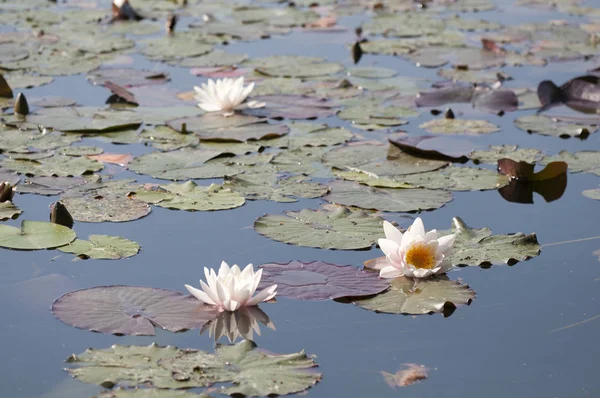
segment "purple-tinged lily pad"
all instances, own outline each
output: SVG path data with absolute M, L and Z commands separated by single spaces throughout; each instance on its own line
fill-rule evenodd
M 388 138 L 389 142 L 400 149 L 404 152 L 418 157 L 464 163 L 469 160 L 468 155 L 473 149 L 473 144 L 467 141 L 450 140 L 446 137 L 434 136 L 429 135 L 421 136 L 413 136 L 401 135 L 399 136 L 393 136 Z
M 155 326 L 159 327 L 172 332 L 180 332 L 188 329 L 199 328 L 218 315 L 214 308 L 206 305 L 192 297 L 179 292 L 161 289 L 145 287 L 112 285 L 96 287 L 71 292 L 64 295 L 55 301 L 52 307 L 53 314 L 63 322 L 74 327 L 102 333 L 120 335 L 154 335 Z
M 351 266 L 344 266 L 318 261 L 307 263 L 293 261 L 285 264 L 273 263 L 264 264 L 259 267 L 263 270 L 263 274 L 259 289 L 277 284 L 278 296 L 288 297 L 303 300 L 326 300 L 347 297 L 355 297 L 375 295 L 389 288 L 389 282 L 381 279 L 374 273 L 370 273 Z
M 259 108 L 245 111 L 245 113 L 257 116 L 278 119 L 293 119 L 297 120 L 322 118 L 335 115 L 337 111 L 333 108 L 337 106 L 335 102 L 319 98 L 300 95 L 268 95 L 254 98 L 252 99 L 266 104 L 265 108 Z

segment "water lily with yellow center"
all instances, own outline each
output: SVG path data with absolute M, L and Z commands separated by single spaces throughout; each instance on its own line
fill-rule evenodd
M 235 111 L 247 108 L 260 108 L 265 106 L 265 103 L 254 101 L 244 102 L 254 88 L 254 82 L 244 87 L 244 77 L 240 77 L 236 79 L 227 78 L 215 80 L 209 79 L 207 83 L 203 83 L 201 87 L 195 86 L 194 89 L 196 94 L 195 98 L 198 102 L 198 107 L 207 112 L 223 112 L 224 117 L 233 115 Z
M 452 264 L 446 260 L 446 256 L 454 242 L 455 234 L 439 237 L 436 230 L 425 232 L 424 224 L 420 218 L 416 218 L 412 225 L 403 233 L 387 221 L 384 221 L 384 231 L 387 238 L 378 240 L 378 244 L 386 256 L 387 264 L 380 270 L 380 278 L 395 278 L 401 276 L 417 278 L 425 278 L 435 274 L 444 274 L 452 268 Z
M 185 284 L 186 289 L 195 297 L 204 303 L 215 306 L 220 311 L 235 311 L 240 308 L 246 306 L 254 306 L 264 301 L 267 301 L 275 297 L 277 285 L 273 285 L 253 297 L 262 277 L 262 269 L 255 272 L 252 264 L 248 264 L 242 272 L 236 264 L 230 267 L 227 263 L 223 261 L 219 269 L 218 274 L 212 269 L 204 268 L 206 283 L 200 280 L 201 290 Z

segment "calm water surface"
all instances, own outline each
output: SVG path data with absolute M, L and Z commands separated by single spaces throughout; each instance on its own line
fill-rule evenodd
M 598 202 L 581 196 L 581 190 L 599 187 L 599 178 L 590 174 L 569 174 L 568 189 L 560 200 L 548 204 L 538 195 L 533 206 L 506 202 L 496 191 L 455 193 L 453 201 L 437 211 L 420 214 L 428 228 L 448 229 L 453 216 L 460 216 L 472 227 L 488 226 L 496 233 L 535 232 L 543 248 L 541 256 L 512 266 L 461 269 L 448 275 L 470 285 L 478 294 L 470 306 L 459 307 L 452 316 L 409 316 L 376 314 L 351 305 L 332 302 L 301 302 L 278 297 L 277 304 L 261 306 L 277 327 L 275 331 L 264 328 L 255 343 L 269 351 L 286 353 L 303 350 L 316 355 L 324 380 L 307 392 L 310 397 L 499 397 L 599 397 L 600 319 L 558 330 L 599 314 L 600 263 L 594 251 L 600 249 L 600 239 L 552 245 L 558 242 L 600 236 Z M 49 309 L 53 300 L 67 291 L 94 286 L 116 284 L 150 286 L 183 291 L 184 283 L 197 284 L 204 266 L 217 267 L 222 259 L 237 264 L 317 260 L 360 266 L 364 260 L 380 255 L 378 249 L 367 251 L 330 251 L 285 245 L 260 236 L 250 227 L 260 214 L 318 207 L 323 200 L 302 200 L 296 203 L 247 202 L 243 207 L 229 211 L 192 213 L 155 208 L 147 218 L 124 224 L 75 224 L 78 237 L 94 234 L 118 235 L 138 241 L 143 251 L 127 261 L 72 261 L 72 256 L 55 251 L 20 252 L 5 250 L 0 251 L 0 297 L 2 304 L 0 334 L 0 397 L 90 397 L 101 389 L 72 379 L 63 369 L 64 359 L 89 347 L 102 348 L 115 344 L 160 344 L 213 351 L 213 339 L 194 331 L 177 334 L 160 331 L 154 337 L 121 337 L 91 333 L 68 326 L 55 319 Z M 288 53 L 325 57 L 348 66 L 352 65 L 346 45 L 354 39 L 352 31 L 364 18 L 348 16 L 339 22 L 353 29 L 342 33 L 296 33 L 259 42 L 231 44 L 227 50 L 257 56 Z M 502 132 L 468 139 L 482 146 L 489 144 L 517 144 L 553 153 L 560 151 L 600 150 L 600 132 L 583 141 L 527 134 L 513 126 L 513 119 L 525 113 L 519 111 L 503 117 L 485 115 L 466 106 L 453 106 L 454 110 L 499 124 Z M 540 80 L 551 79 L 559 84 L 598 65 L 592 62 L 564 62 L 541 68 L 504 68 L 515 80 L 507 83 L 511 87 L 535 87 Z M 107 89 L 90 85 L 83 76 L 57 78 L 53 84 L 24 91 L 27 96 L 61 95 L 72 98 L 82 105 L 102 105 L 109 94 Z M 432 370 L 427 381 L 394 391 L 384 381 L 380 371 L 394 372 L 404 363 L 423 364 Z M 572 17 L 508 6 L 502 11 L 469 15 L 510 24 Z M 360 66 L 374 65 L 397 69 L 400 75 L 436 79 L 435 70 L 419 69 L 397 57 L 365 55 Z M 201 81 L 185 69 L 156 64 L 136 55 L 134 67 L 169 71 L 176 89 L 185 91 Z M 46 220 L 52 198 L 21 194 L 16 201 L 26 211 L 20 219 Z M 419 135 L 418 124 L 432 117 L 426 112 L 403 128 Z M 143 154 L 151 149 L 132 145 L 112 150 Z M 98 145 L 109 151 L 113 145 L 87 138 L 83 145 Z M 385 217 L 407 226 L 406 215 L 390 214 Z M 126 171 L 118 177 L 153 181 Z M 336 118 L 322 122 L 346 125 Z M 20 220 L 7 222 L 18 226 Z

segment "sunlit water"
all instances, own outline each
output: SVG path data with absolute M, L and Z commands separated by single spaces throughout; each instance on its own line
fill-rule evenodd
M 453 315 L 410 316 L 377 314 L 352 305 L 332 302 L 302 302 L 284 298 L 261 306 L 276 326 L 275 332 L 263 327 L 256 344 L 270 351 L 285 353 L 302 350 L 315 355 L 324 379 L 307 393 L 312 397 L 499 397 L 600 397 L 598 370 L 600 318 L 564 329 L 599 314 L 597 298 L 600 281 L 600 264 L 594 251 L 600 249 L 600 239 L 552 245 L 557 243 L 600 235 L 597 202 L 582 196 L 580 191 L 598 187 L 599 177 L 589 174 L 569 174 L 567 190 L 561 199 L 549 204 L 536 195 L 533 206 L 506 202 L 496 191 L 456 193 L 452 202 L 435 211 L 420 214 L 428 228 L 448 229 L 453 216 L 460 216 L 472 227 L 488 226 L 496 233 L 535 232 L 543 247 L 541 256 L 512 266 L 495 266 L 490 269 L 464 268 L 449 274 L 452 279 L 461 279 L 478 293 L 471 306 L 459 307 Z M 74 380 L 63 369 L 64 359 L 89 347 L 102 348 L 115 344 L 159 344 L 213 351 L 213 340 L 197 331 L 174 334 L 157 330 L 154 337 L 121 337 L 91 333 L 70 327 L 55 319 L 49 310 L 53 300 L 65 292 L 81 288 L 114 284 L 150 286 L 183 291 L 184 283 L 197 285 L 203 266 L 217 267 L 222 259 L 237 264 L 316 260 L 360 266 L 363 261 L 380 255 L 378 248 L 367 251 L 331 251 L 284 245 L 261 236 L 252 229 L 253 221 L 261 214 L 318 207 L 323 200 L 303 200 L 290 204 L 248 201 L 242 208 L 219 212 L 182 212 L 155 207 L 148 217 L 125 224 L 76 223 L 75 230 L 80 237 L 96 234 L 118 235 L 137 241 L 142 247 L 141 253 L 125 261 L 72 261 L 72 256 L 55 251 L 22 252 L 2 250 L 0 254 L 0 297 L 2 304 L 0 332 L 0 397 L 89 397 L 102 389 Z M 346 45 L 353 40 L 352 30 L 363 18 L 350 16 L 339 21 L 351 29 L 344 33 L 295 33 L 261 42 L 232 44 L 227 50 L 257 56 L 288 53 L 325 57 L 352 66 Z M 600 150 L 600 132 L 582 140 L 529 135 L 513 126 L 513 119 L 525 113 L 517 112 L 501 117 L 485 115 L 468 106 L 452 106 L 468 116 L 484 117 L 501 127 L 501 132 L 468 139 L 478 144 L 517 144 L 550 152 Z M 109 94 L 107 89 L 90 85 L 83 76 L 56 78 L 53 84 L 24 91 L 27 96 L 61 95 L 72 98 L 82 105 L 102 105 Z M 515 78 L 507 85 L 535 87 L 540 80 L 551 79 L 559 84 L 598 65 L 592 62 L 553 63 L 543 68 L 503 68 Z M 422 364 L 431 369 L 428 380 L 394 391 L 385 382 L 380 371 L 394 372 L 404 363 Z M 359 65 L 374 65 L 397 69 L 400 75 L 436 79 L 435 70 L 420 69 L 397 57 L 365 55 Z M 559 14 L 507 7 L 504 13 L 488 12 L 472 16 L 507 23 L 549 20 Z M 10 225 L 19 225 L 20 219 L 46 220 L 50 203 L 57 199 L 23 194 L 16 199 L 24 214 Z M 200 81 L 185 69 L 151 63 L 136 55 L 135 67 L 169 71 L 173 87 L 184 92 Z M 403 129 L 421 135 L 416 126 L 431 117 L 425 112 Z M 111 150 L 139 154 L 151 149 L 132 145 Z M 88 138 L 80 144 L 100 146 L 110 152 L 112 145 Z M 152 181 L 148 178 L 124 171 L 118 177 Z M 406 215 L 390 214 L 385 217 L 407 225 Z M 345 126 L 344 122 L 333 118 L 321 121 Z

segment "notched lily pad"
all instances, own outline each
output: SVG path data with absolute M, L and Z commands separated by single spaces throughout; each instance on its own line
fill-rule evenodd
M 138 253 L 140 249 L 139 244 L 133 241 L 121 237 L 104 235 L 90 235 L 89 240 L 82 240 L 78 239 L 67 245 L 58 248 L 58 250 L 67 253 L 71 253 L 82 259 L 119 259 L 132 257 Z
M 28 221 L 26 220 L 21 223 L 21 228 L 5 225 L 0 225 L 0 247 L 9 249 L 26 250 L 35 250 L 56 248 L 67 244 L 76 239 L 76 233 L 69 228 L 54 223 L 35 221 Z
M 190 329 L 198 328 L 217 315 L 216 310 L 211 306 L 206 305 L 194 298 L 175 291 L 145 287 L 113 285 L 89 288 L 68 293 L 57 299 L 52 306 L 52 311 L 57 318 L 68 325 L 78 328 L 101 333 L 123 335 L 154 335 L 154 326 L 173 332 L 178 332 Z
M 0 221 L 5 221 L 11 219 L 16 219 L 23 212 L 18 207 L 13 204 L 9 199 L 5 201 L 0 203 Z
M 215 184 L 208 186 L 199 186 L 192 181 L 181 184 L 170 184 L 162 186 L 147 186 L 142 190 L 138 190 L 133 196 L 135 199 L 162 207 L 170 209 L 194 211 L 206 211 L 225 210 L 235 208 L 241 206 L 245 203 L 244 197 L 228 188 Z
M 259 217 L 254 224 L 254 228 L 258 233 L 274 240 L 294 245 L 330 249 L 354 250 L 370 248 L 381 236 L 381 230 L 383 221 L 381 217 L 362 211 L 338 206 L 326 205 L 317 210 L 307 209 L 296 212 L 286 212 L 280 215 L 270 214 Z
M 452 233 L 457 234 L 451 252 L 447 255 L 447 259 L 457 266 L 480 266 L 483 268 L 488 268 L 493 264 L 504 264 L 513 265 L 520 261 L 523 261 L 539 255 L 541 251 L 541 247 L 538 242 L 535 234 L 526 235 L 522 233 L 509 234 L 505 235 L 493 235 L 489 228 L 474 229 L 465 224 L 463 220 L 458 217 L 454 217 L 451 231 L 440 231 L 441 236 L 447 233 Z
M 445 317 L 450 316 L 458 305 L 469 305 L 475 297 L 475 291 L 468 286 L 444 277 L 435 277 L 424 280 L 402 277 L 391 280 L 389 290 L 371 298 L 353 299 L 354 304 L 366 309 L 380 313 L 415 315 L 438 313 L 443 313 Z
M 260 265 L 263 274 L 259 288 L 265 288 L 276 283 L 278 296 L 289 297 L 301 300 L 327 300 L 351 296 L 355 297 L 372 295 L 380 293 L 389 287 L 388 281 L 378 278 L 377 274 L 360 270 L 352 266 L 344 266 L 318 261 L 307 263 L 293 261 L 285 264 L 271 263 Z

